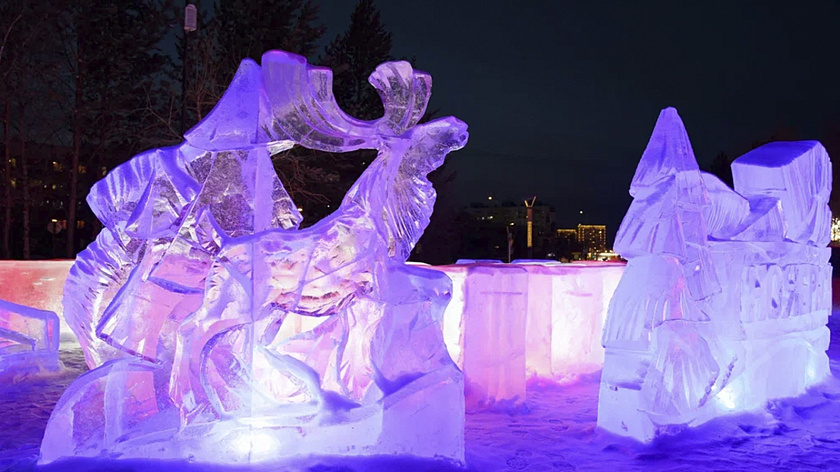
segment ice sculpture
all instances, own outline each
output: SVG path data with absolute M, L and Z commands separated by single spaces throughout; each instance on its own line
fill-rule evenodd
M 761 407 L 768 399 L 799 395 L 829 374 L 828 357 L 829 330 L 826 326 L 830 311 L 829 218 L 828 200 L 831 187 L 831 164 L 823 146 L 814 141 L 770 143 L 748 153 L 733 162 L 734 192 L 714 176 L 700 172 L 683 125 L 675 109 L 663 109 L 634 177 L 630 191 L 634 198 L 616 237 L 615 250 L 630 260 L 611 303 L 603 337 L 606 354 L 599 399 L 598 425 L 612 432 L 646 441 L 660 434 L 696 425 L 723 414 Z
M 40 310 L 0 299 L 0 383 L 13 383 L 35 375 L 57 372 L 62 367 L 58 358 L 59 344 L 59 320 L 57 315 L 50 311 Z
M 263 55 L 261 65 L 245 59 L 228 90 L 211 114 L 187 133 L 181 146 L 144 152 L 113 171 L 93 187 L 87 201 L 106 228 L 76 260 L 65 287 L 64 303 L 67 320 L 79 337 L 92 370 L 75 381 L 62 396 L 50 419 L 41 449 L 41 464 L 68 456 L 87 456 L 176 458 L 228 464 L 274 462 L 290 456 L 400 454 L 463 460 L 463 378 L 445 350 L 440 324 L 452 285 L 440 272 L 404 264 L 407 257 L 428 223 L 436 194 L 426 175 L 440 165 L 448 152 L 463 147 L 468 137 L 465 123 L 450 117 L 419 125 L 430 95 L 431 78 L 404 62 L 384 63 L 369 78 L 383 99 L 384 116 L 372 122 L 359 121 L 341 112 L 333 98 L 331 70 L 309 66 L 302 57 L 274 50 Z M 371 147 L 380 151 L 334 213 L 307 229 L 297 230 L 301 217 L 274 171 L 270 156 L 295 144 L 332 153 Z M 305 318 L 308 330 L 287 338 L 286 321 L 301 327 Z

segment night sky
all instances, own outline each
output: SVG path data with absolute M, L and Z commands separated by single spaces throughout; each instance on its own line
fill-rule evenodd
M 440 116 L 455 115 L 469 124 L 471 136 L 468 147 L 449 156 L 457 173 L 457 197 L 465 203 L 493 198 L 519 200 L 533 195 L 555 207 L 559 226 L 570 226 L 582 222 L 607 224 L 611 240 L 629 204 L 628 185 L 661 108 L 675 106 L 683 118 L 701 167 L 707 167 L 721 150 L 734 158 L 775 133 L 797 139 L 816 139 L 836 142 L 840 124 L 840 1 L 753 2 L 650 2 L 604 1 L 595 2 L 479 0 L 441 0 L 407 1 L 382 0 L 378 2 L 386 28 L 393 33 L 395 56 L 415 58 L 415 66 L 432 74 L 434 81 L 431 108 L 441 108 Z M 321 0 L 321 20 L 329 27 L 325 40 L 346 29 L 355 1 Z

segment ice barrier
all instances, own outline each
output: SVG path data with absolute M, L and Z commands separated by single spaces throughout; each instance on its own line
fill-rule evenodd
M 6 301 L 0 299 L 0 384 L 13 383 L 34 375 L 58 372 L 61 366 L 58 356 L 59 344 L 59 320 L 57 315 L 50 311 L 42 310 Z
M 536 378 L 566 383 L 575 381 L 580 375 L 596 372 L 602 368 L 604 356 L 601 338 L 609 302 L 624 269 L 624 263 L 581 262 L 569 263 L 516 261 L 512 264 L 465 260 L 454 265 L 430 267 L 446 273 L 453 282 L 452 298 L 445 312 L 443 325 L 444 337 L 451 356 L 464 371 L 467 391 L 467 408 L 472 409 L 499 404 L 508 405 L 525 401 L 526 380 Z
M 58 315 L 60 323 L 62 337 L 72 338 L 76 337 L 63 318 L 63 309 L 61 301 L 63 288 L 70 268 L 74 262 L 70 260 L 21 261 L 11 260 L 0 261 L 0 299 L 42 310 L 52 311 Z
M 65 317 L 79 339 L 92 371 L 78 378 L 60 399 L 49 421 L 41 449 L 40 464 L 71 456 L 102 456 L 117 458 L 177 458 L 224 464 L 270 463 L 289 456 L 399 454 L 463 460 L 464 401 L 462 375 L 445 350 L 440 324 L 452 286 L 445 274 L 404 263 L 429 221 L 436 193 L 425 175 L 440 166 L 448 153 L 466 145 L 467 125 L 452 117 L 418 125 L 430 97 L 431 78 L 404 62 L 384 63 L 369 78 L 383 99 L 384 117 L 370 122 L 356 120 L 340 111 L 333 97 L 331 70 L 309 66 L 302 57 L 274 50 L 263 55 L 261 64 L 245 59 L 228 90 L 211 114 L 186 134 L 183 145 L 139 154 L 94 185 L 87 201 L 105 227 L 93 244 L 80 253 L 67 279 L 64 294 Z M 307 229 L 297 230 L 301 217 L 274 170 L 270 156 L 296 145 L 333 153 L 376 148 L 380 153 L 346 195 L 336 212 Z M 309 329 L 293 336 L 282 336 L 287 319 L 300 329 Z
M 612 432 L 647 442 L 657 435 L 702 423 L 722 414 L 759 408 L 769 399 L 799 395 L 829 375 L 827 350 L 830 333 L 826 326 L 831 306 L 831 276 L 829 240 L 830 212 L 827 204 L 831 187 L 831 164 L 823 145 L 814 141 L 769 143 L 746 154 L 733 162 L 734 192 L 714 176 L 699 171 L 687 134 L 675 109 L 663 109 L 629 189 L 634 198 L 618 232 L 614 249 L 630 261 L 611 302 L 603 337 L 606 353 L 599 399 L 598 425 Z

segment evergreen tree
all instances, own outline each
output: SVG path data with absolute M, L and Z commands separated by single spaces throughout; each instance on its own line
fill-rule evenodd
M 377 8 L 372 0 L 360 0 L 351 16 L 350 25 L 346 31 L 336 36 L 326 47 L 318 62 L 333 71 L 333 91 L 338 105 L 349 115 L 362 120 L 371 120 L 381 117 L 384 111 L 377 91 L 366 80 L 379 64 L 393 59 L 391 33 L 387 31 Z M 280 176 L 296 175 L 302 177 L 300 187 L 291 186 L 290 191 L 295 201 L 304 208 L 304 226 L 311 225 L 337 208 L 346 192 L 376 156 L 376 151 L 364 150 L 340 154 L 321 153 L 295 149 L 276 157 L 275 166 Z
M 185 64 L 188 77 L 186 95 L 187 107 L 185 120 L 189 129 L 209 113 L 224 93 L 243 59 L 250 58 L 258 62 L 265 51 L 279 49 L 306 56 L 314 54 L 317 49 L 317 42 L 323 35 L 325 28 L 318 23 L 318 8 L 311 1 L 297 0 L 218 0 L 212 9 L 206 8 L 199 12 L 199 24 L 196 32 L 188 33 L 187 49 L 181 48 L 170 72 L 170 83 L 180 83 L 180 75 Z M 184 46 L 182 28 L 177 37 L 177 42 Z M 165 113 L 161 116 L 172 116 Z
M 158 48 L 170 21 L 160 0 L 139 0 L 123 3 L 104 3 L 94 0 L 78 0 L 67 4 L 63 23 L 59 25 L 64 49 L 68 58 L 68 79 L 65 84 L 70 100 L 70 116 L 72 140 L 72 151 L 69 166 L 69 194 L 67 212 L 67 257 L 73 257 L 78 249 L 89 241 L 94 228 L 88 228 L 85 240 L 79 241 L 76 234 L 79 212 L 89 216 L 89 210 L 82 202 L 80 189 L 85 189 L 104 176 L 109 168 L 126 160 L 139 150 L 132 145 L 143 120 L 141 111 L 145 110 L 146 97 L 155 86 L 156 75 L 164 65 L 164 58 Z
M 723 152 L 719 152 L 711 164 L 709 171 L 712 174 L 716 176 L 730 187 L 733 187 L 733 180 L 731 168 L 732 159 L 728 157 L 729 156 Z
M 383 114 L 381 100 L 375 89 L 366 80 L 379 64 L 394 59 L 391 51 L 393 43 L 391 33 L 386 30 L 373 0 L 360 0 L 351 16 L 351 21 L 347 31 L 337 36 L 325 49 L 325 53 L 320 62 L 334 71 L 334 92 L 338 103 L 345 112 L 357 118 L 364 120 L 376 119 Z

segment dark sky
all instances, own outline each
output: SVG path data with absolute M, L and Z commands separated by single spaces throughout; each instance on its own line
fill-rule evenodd
M 661 108 L 675 106 L 683 118 L 701 167 L 707 166 L 721 150 L 734 157 L 748 150 L 752 143 L 765 140 L 780 129 L 796 129 L 796 138 L 828 140 L 830 125 L 840 130 L 840 1 L 739 2 L 733 1 L 688 2 L 451 0 L 380 0 L 378 4 L 387 29 L 393 33 L 395 56 L 416 58 L 415 66 L 433 75 L 432 108 L 441 108 L 441 116 L 454 115 L 470 124 L 471 139 L 465 149 L 449 155 L 458 174 L 455 184 L 464 203 L 486 200 L 491 193 L 498 199 L 520 199 L 534 195 L 555 208 L 560 226 L 578 224 L 583 209 L 583 222 L 607 224 L 611 238 L 629 204 L 628 185 Z M 355 1 L 321 0 L 321 19 L 328 26 L 327 40 L 346 28 Z

